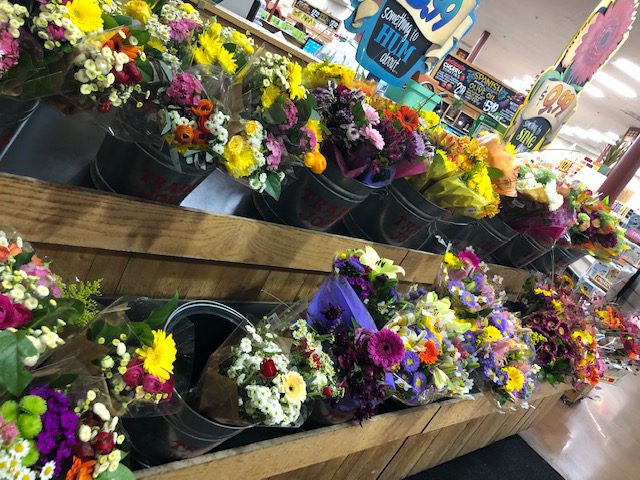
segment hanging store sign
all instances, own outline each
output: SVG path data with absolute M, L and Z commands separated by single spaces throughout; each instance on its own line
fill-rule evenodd
M 351 0 L 355 9 L 353 13 L 345 22 L 346 28 L 353 32 L 362 32 L 362 37 L 358 45 L 357 60 L 366 70 L 392 86 L 403 86 L 415 72 L 424 72 L 432 67 L 450 51 L 461 37 L 469 31 L 475 21 L 475 10 L 480 0 L 384 0 L 379 4 L 372 0 Z
M 294 7 L 299 10 L 310 16 L 314 20 L 312 21 L 318 22 L 335 31 L 339 29 L 341 23 L 339 19 L 335 18 L 313 6 L 307 2 L 303 0 L 296 0 Z
M 516 147 L 519 152 L 538 150 L 546 147 L 557 135 L 561 128 L 576 110 L 580 93 L 597 72 L 607 63 L 627 39 L 636 16 L 639 0 L 602 0 L 562 54 L 556 64 L 539 77 L 505 134 L 506 141 Z

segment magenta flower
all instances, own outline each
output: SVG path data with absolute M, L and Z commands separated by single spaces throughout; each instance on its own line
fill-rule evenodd
M 52 40 L 56 41 L 63 40 L 65 35 L 65 31 L 64 27 L 57 25 L 54 23 L 49 23 L 47 27 L 47 30 L 52 39 Z
M 4 30 L 6 24 L 1 26 L 0 27 L 0 77 L 1 79 L 3 74 L 12 68 L 18 63 L 20 54 L 19 47 L 19 39 L 14 38 L 7 30 Z
M 192 31 L 196 29 L 201 25 L 194 20 L 185 18 L 176 21 L 172 21 L 168 23 L 170 38 L 178 42 L 182 43 L 188 40 L 191 36 Z
M 266 158 L 267 166 L 267 170 L 276 170 L 279 166 L 281 161 L 283 146 L 280 139 L 277 138 L 270 133 L 267 134 L 266 143 L 267 149 L 272 153 Z
M 146 374 L 143 379 L 143 388 L 146 393 L 154 394 L 161 393 L 163 389 L 163 382 L 153 375 L 149 374 Z
M 134 388 L 142 384 L 143 379 L 144 375 L 143 362 L 140 358 L 133 358 L 127 366 L 127 370 L 122 377 L 124 382 L 131 388 Z
M 368 352 L 371 359 L 374 364 L 382 368 L 388 369 L 395 365 L 399 364 L 403 360 L 405 352 L 404 344 L 401 338 L 394 332 L 388 329 L 382 329 L 371 336 L 368 345 Z
M 21 328 L 30 322 L 32 318 L 31 312 L 25 307 L 19 304 L 13 304 L 10 298 L 4 295 L 0 295 L 0 330 L 4 330 L 8 328 Z
M 480 260 L 474 252 L 470 250 L 464 250 L 458 253 L 459 259 L 466 265 L 473 268 L 473 270 L 477 270 L 480 266 Z
M 189 107 L 198 105 L 200 101 L 200 95 L 204 89 L 199 79 L 192 74 L 188 73 L 176 74 L 165 93 L 167 100 L 178 105 Z

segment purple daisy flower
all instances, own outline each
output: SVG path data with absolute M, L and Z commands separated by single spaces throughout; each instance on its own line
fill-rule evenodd
M 401 338 L 394 332 L 388 329 L 382 329 L 372 335 L 368 345 L 368 352 L 372 362 L 379 367 L 387 369 L 398 364 L 403 360 L 405 352 L 404 344 Z
M 416 371 L 419 367 L 420 363 L 419 356 L 414 352 L 410 351 L 406 351 L 404 358 L 402 361 L 402 365 L 404 369 L 408 372 L 412 373 Z
M 419 394 L 423 392 L 427 387 L 427 380 L 426 376 L 422 373 L 420 372 L 416 372 L 413 377 L 413 381 L 412 385 L 414 390 L 416 394 Z
M 465 291 L 464 284 L 460 281 L 451 281 L 450 283 L 449 281 L 448 289 L 449 293 L 453 295 L 457 295 L 461 292 Z
M 478 299 L 474 294 L 465 290 L 460 293 L 460 299 L 463 304 L 467 307 L 471 309 L 477 308 L 479 306 Z

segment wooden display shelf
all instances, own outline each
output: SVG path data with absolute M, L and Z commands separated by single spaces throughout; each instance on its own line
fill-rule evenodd
M 362 247 L 372 242 L 274 224 L 258 220 L 212 213 L 155 203 L 89 189 L 54 184 L 0 173 L 0 203 L 15 207 L 10 217 L 8 208 L 0 221 L 1 228 L 14 228 L 38 247 L 39 253 L 55 260 L 56 269 L 66 278 L 85 280 L 103 279 L 103 292 L 105 296 L 136 295 L 165 298 L 178 291 L 183 298 L 211 298 L 235 300 L 278 300 L 289 302 L 309 298 L 330 272 L 334 255 L 340 250 Z M 405 268 L 404 286 L 414 283 L 433 284 L 442 256 L 387 245 L 373 244 L 380 255 L 391 259 Z M 529 273 L 508 267 L 491 266 L 491 273 L 503 276 L 507 293 L 518 293 Z
M 545 415 L 569 387 L 563 384 L 556 387 L 544 383 L 536 390 L 530 403 L 533 409 L 499 412 L 489 395 L 476 394 L 473 400 L 451 400 L 380 415 L 362 423 L 353 422 L 319 429 L 221 451 L 136 472 L 136 478 L 154 480 L 194 480 L 214 478 L 229 480 L 263 479 L 276 480 L 297 480 L 305 478 L 362 480 L 369 479 L 394 480 L 407 477 L 470 452 L 530 427 Z

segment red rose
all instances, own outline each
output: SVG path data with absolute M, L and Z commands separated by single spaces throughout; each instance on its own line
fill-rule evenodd
M 273 360 L 271 359 L 264 359 L 260 366 L 260 371 L 263 376 L 267 379 L 272 379 L 276 377 L 277 373 L 277 369 Z
M 102 431 L 97 434 L 94 440 L 93 444 L 97 453 L 103 455 L 107 455 L 112 452 L 115 446 L 114 434 L 112 433 Z
M 78 442 L 73 448 L 73 455 L 79 458 L 84 461 L 88 460 L 93 459 L 95 455 L 95 451 L 93 447 L 87 442 Z
M 322 393 L 325 398 L 332 398 L 333 396 L 333 390 L 330 386 L 326 386 L 325 388 L 324 386 Z
M 14 328 L 19 328 L 24 326 L 31 322 L 32 318 L 32 314 L 30 310 L 23 305 L 19 304 L 13 304 L 14 312 Z
M 163 383 L 156 377 L 154 375 L 146 374 L 143 379 L 143 383 L 142 383 L 144 391 L 148 393 L 153 394 L 161 393 L 163 388 Z
M 134 388 L 142 384 L 144 375 L 143 362 L 140 358 L 136 358 L 131 360 L 127 366 L 127 370 L 123 376 L 123 380 L 129 387 Z

